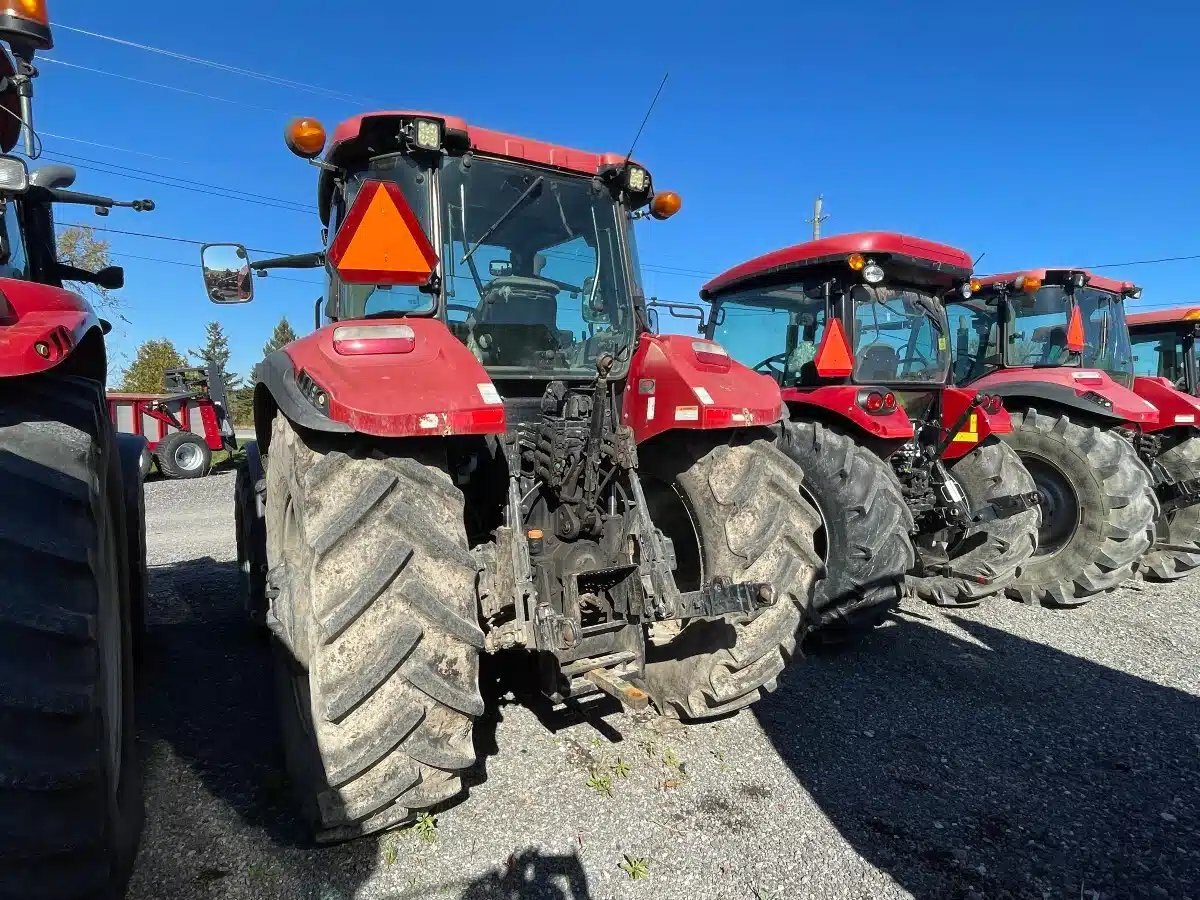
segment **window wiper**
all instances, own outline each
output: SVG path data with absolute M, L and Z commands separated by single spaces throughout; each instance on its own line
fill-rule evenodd
M 460 261 L 460 265 L 466 263 L 478 249 L 495 231 L 502 224 L 509 218 L 544 181 L 544 176 L 538 176 L 517 199 L 481 236 L 468 250 Z
M 926 312 L 927 316 L 936 332 L 940 335 L 944 334 L 944 327 L 937 314 L 938 310 L 934 303 L 926 297 L 916 294 L 914 298 L 920 307 Z

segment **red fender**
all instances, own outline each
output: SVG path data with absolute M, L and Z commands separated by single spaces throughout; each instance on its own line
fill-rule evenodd
M 484 367 L 442 321 L 424 318 L 345 321 L 327 326 L 284 347 L 302 391 L 308 379 L 315 385 L 310 393 L 327 397 L 323 411 L 328 418 L 357 432 L 380 437 L 406 437 L 504 433 L 507 421 L 501 399 Z M 412 340 L 390 338 L 361 340 L 354 354 L 339 353 L 335 346 L 335 333 L 344 328 L 369 335 L 369 330 L 406 325 L 412 332 Z
M 1068 367 L 1054 367 L 1040 369 L 1018 368 L 1000 370 L 972 382 L 971 387 L 983 392 L 996 391 L 1006 398 L 1018 397 L 1045 411 L 1048 405 L 1052 407 L 1081 409 L 1090 414 L 1105 417 L 1138 426 L 1151 426 L 1158 421 L 1159 413 L 1153 405 L 1100 370 Z M 1098 406 L 1089 399 L 1091 395 L 1108 401 L 1108 407 Z
M 1177 389 L 1169 379 L 1158 377 L 1149 377 L 1139 376 L 1134 379 L 1133 392 L 1155 407 L 1159 414 L 1157 422 L 1143 424 L 1142 429 L 1147 432 L 1155 432 L 1177 427 L 1193 428 L 1200 427 L 1200 399 Z
M 961 458 L 976 448 L 990 436 L 1011 433 L 1013 429 L 1010 414 L 1003 408 L 991 413 L 981 406 L 972 411 L 965 426 L 954 435 L 944 455 L 944 459 L 951 460 Z M 947 387 L 942 390 L 942 408 L 940 436 L 943 440 L 979 392 L 975 389 Z
M 707 430 L 769 425 L 781 420 L 784 410 L 779 384 L 770 376 L 757 373 L 731 359 L 723 347 L 712 341 L 680 335 L 660 335 L 642 334 L 632 357 L 623 401 L 622 422 L 632 428 L 636 441 L 640 443 L 665 431 L 674 429 Z
M 89 303 L 77 294 L 56 287 L 12 279 L 0 279 L 0 377 L 16 377 L 34 374 L 50 370 L 67 358 L 91 330 L 101 331 L 101 324 Z
M 914 434 L 912 423 L 903 409 L 898 405 L 890 412 L 883 414 L 871 414 L 858 403 L 858 394 L 876 390 L 887 393 L 881 389 L 858 386 L 824 386 L 811 389 L 786 388 L 782 392 L 783 398 L 795 418 L 806 417 L 805 407 L 827 410 L 874 438 L 904 441 L 911 440 Z

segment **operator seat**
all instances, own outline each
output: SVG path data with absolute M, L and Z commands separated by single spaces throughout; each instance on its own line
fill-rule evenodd
M 1050 331 L 1043 346 L 1041 364 L 1046 365 L 1056 365 L 1064 362 L 1068 359 L 1067 348 L 1067 331 L 1065 327 L 1055 325 Z
M 889 345 L 877 343 L 864 348 L 857 356 L 858 361 L 857 366 L 856 377 L 863 380 L 894 381 L 897 377 L 899 365 L 899 357 L 897 351 Z

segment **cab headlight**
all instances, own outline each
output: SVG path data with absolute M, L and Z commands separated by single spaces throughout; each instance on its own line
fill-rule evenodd
M 866 282 L 870 284 L 878 284 L 885 278 L 884 269 L 873 261 L 869 261 L 863 269 L 863 277 Z

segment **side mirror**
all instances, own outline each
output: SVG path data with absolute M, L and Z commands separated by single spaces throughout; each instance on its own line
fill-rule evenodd
M 489 272 L 492 277 L 506 277 L 512 275 L 512 264 L 510 260 L 493 260 L 489 262 Z
M 202 263 L 205 291 L 211 301 L 220 304 L 248 303 L 253 297 L 253 286 L 247 250 L 241 244 L 207 244 L 202 247 Z
M 0 159 L 0 195 L 11 196 L 25 193 L 30 185 L 30 178 L 27 166 L 23 159 L 14 156 L 2 155 Z
M 124 287 L 125 283 L 125 275 L 123 267 L 119 266 L 107 266 L 94 273 L 94 279 L 92 283 L 106 290 L 118 290 Z

